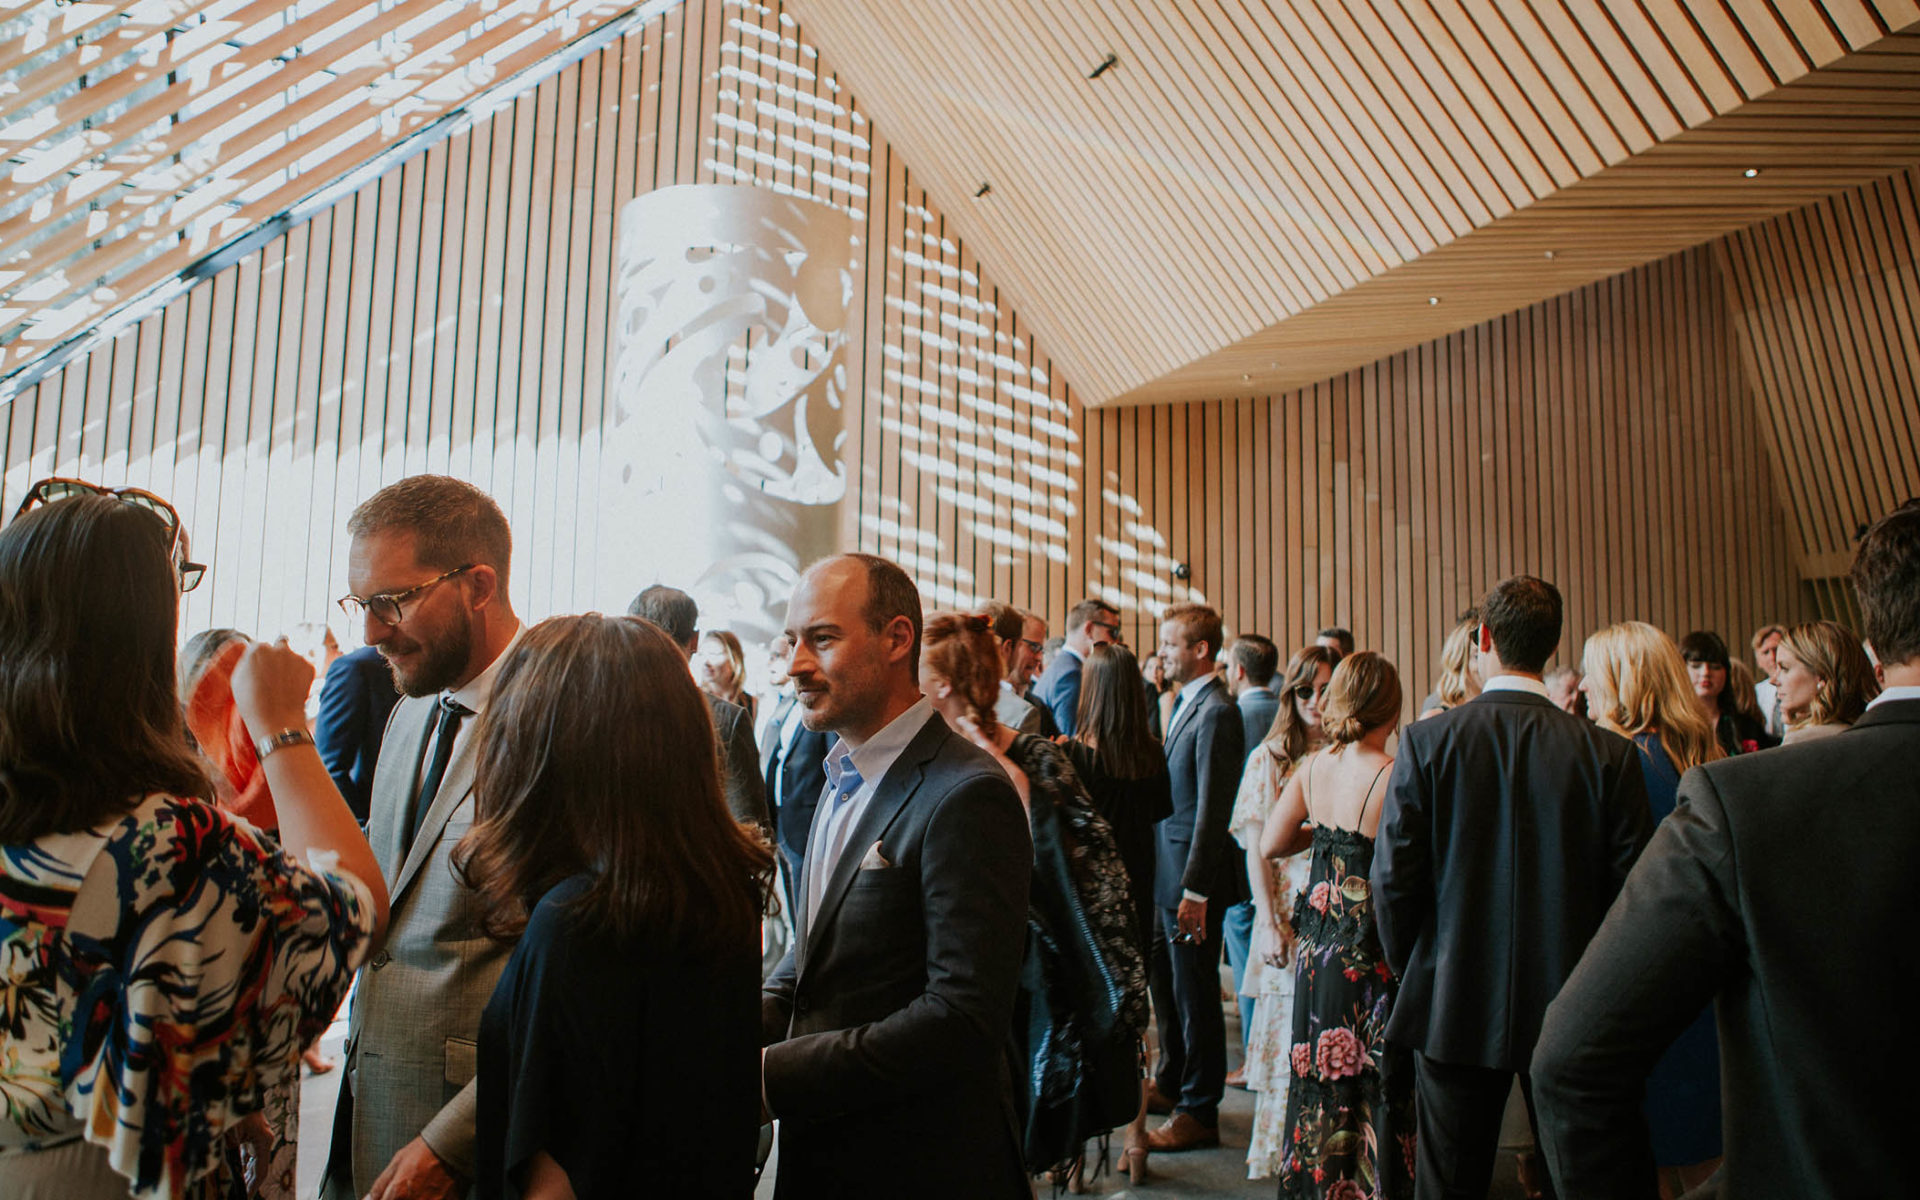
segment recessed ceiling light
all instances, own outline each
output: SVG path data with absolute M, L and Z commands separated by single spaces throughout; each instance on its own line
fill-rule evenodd
M 1430 306 L 1436 306 L 1440 304 L 1440 298 L 1437 296 L 1430 296 L 1427 301 Z
M 1750 179 L 1758 177 L 1761 173 L 1759 168 L 1749 167 L 1744 172 L 1744 177 Z
M 1557 253 L 1553 250 L 1548 250 L 1544 252 L 1544 258 L 1550 261 L 1555 259 Z

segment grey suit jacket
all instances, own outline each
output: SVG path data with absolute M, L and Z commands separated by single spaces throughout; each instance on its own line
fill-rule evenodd
M 1912 1113 L 1898 1099 L 1920 1068 L 1920 1040 L 1910 1015 L 1920 976 L 1913 922 L 1914 866 L 1920 846 L 1920 700 L 1889 700 L 1876 705 L 1843 734 L 1697 766 L 1681 779 L 1678 807 L 1661 823 L 1563 989 L 1549 1006 L 1532 1063 L 1543 1152 L 1561 1195 L 1650 1198 L 1655 1194 L 1653 1160 L 1642 1109 L 1646 1078 L 1672 1039 L 1710 999 L 1716 1006 L 1722 1064 L 1725 1152 L 1720 1194 L 1730 1197 L 1832 1198 L 1912 1194 Z
M 374 777 L 368 834 L 391 895 L 387 945 L 361 971 L 350 1015 L 344 1105 L 351 1104 L 352 1196 L 364 1196 L 396 1152 L 417 1135 L 454 1168 L 471 1176 L 474 1156 L 476 1043 L 480 1016 L 511 950 L 481 933 L 478 899 L 453 876 L 448 856 L 474 820 L 473 780 L 479 744 L 469 735 L 460 745 L 404 862 L 399 854 L 408 799 L 419 785 L 422 762 L 434 719 L 436 697 L 403 699 L 394 711 Z M 341 1195 L 340 1180 L 329 1179 L 328 1195 Z
M 995 762 L 932 716 L 895 762 L 846 839 L 846 849 L 828 877 L 817 917 L 804 904 L 820 862 L 813 846 L 805 861 L 795 943 L 763 991 L 764 1095 L 782 1123 L 777 1197 L 893 1195 L 910 1178 L 916 1195 L 971 1200 L 1029 1196 L 1012 1112 L 1009 1036 L 1025 941 L 1032 843 L 1016 792 Z
M 762 772 L 759 765 L 751 718 L 745 708 L 703 692 L 709 705 L 715 731 L 724 796 L 730 812 L 739 823 L 756 825 L 763 830 L 770 829 Z

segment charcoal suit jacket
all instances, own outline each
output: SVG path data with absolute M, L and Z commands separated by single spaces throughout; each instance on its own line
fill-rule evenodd
M 1587 945 L 1649 836 L 1650 813 L 1637 748 L 1628 740 L 1572 715 L 1530 691 L 1490 690 L 1462 705 L 1404 728 L 1382 806 L 1371 876 L 1376 922 L 1385 954 L 1402 985 L 1387 1027 L 1387 1038 L 1444 1063 L 1527 1072 L 1544 1013 Z
M 988 754 L 954 734 L 938 715 L 930 717 L 890 768 L 850 832 L 838 863 L 822 864 L 820 839 L 812 839 L 803 869 L 795 945 L 763 987 L 764 1096 L 781 1126 L 776 1195 L 784 1200 L 802 1197 L 923 1196 L 984 1200 L 1030 1196 L 1017 1141 L 1009 1057 L 1012 1015 L 1025 943 L 1032 850 L 1027 821 L 1011 782 Z M 830 870 L 817 914 L 807 904 L 815 871 Z
M 1548 1015 L 1535 1055 L 1533 1077 L 1544 1151 L 1561 1195 L 1653 1196 L 1653 1168 L 1641 1106 L 1645 1079 L 1671 1038 L 1712 999 L 1720 1035 L 1725 1148 L 1721 1193 L 1731 1197 L 1820 1198 L 1912 1194 L 1912 1109 L 1898 1099 L 1920 1074 L 1920 1032 L 1913 1020 L 1914 997 L 1920 994 L 1920 940 L 1915 931 L 1915 869 L 1920 853 L 1920 698 L 1877 703 L 1850 729 L 1835 736 L 1711 763 L 1683 777 L 1677 808 L 1662 824 Z
M 1165 746 L 1173 799 L 1173 813 L 1157 825 L 1156 843 L 1155 901 L 1163 909 L 1177 909 L 1183 890 L 1190 890 L 1222 908 L 1248 898 L 1245 858 L 1227 831 L 1246 758 L 1242 717 L 1218 675 L 1204 681 L 1187 685 L 1198 690 L 1177 712 Z

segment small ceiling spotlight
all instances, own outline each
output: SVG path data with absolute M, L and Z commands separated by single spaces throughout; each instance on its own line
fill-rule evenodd
M 1762 172 L 1759 168 L 1749 167 L 1743 173 L 1745 178 L 1750 179 L 1758 177 Z
M 1241 376 L 1242 382 L 1250 382 L 1251 378 L 1250 374 L 1244 374 Z
M 986 197 L 991 190 L 991 184 L 987 182 L 982 182 L 974 194 L 975 199 Z
M 1087 77 L 1090 80 L 1097 79 L 1117 65 L 1118 60 L 1116 54 L 1110 52 L 1101 62 L 1094 67 Z
M 1551 261 L 1555 259 L 1556 255 L 1556 251 L 1552 250 L 1548 250 L 1543 253 L 1546 260 Z
M 1437 306 L 1442 302 L 1438 296 L 1429 296 L 1427 302 L 1431 306 Z

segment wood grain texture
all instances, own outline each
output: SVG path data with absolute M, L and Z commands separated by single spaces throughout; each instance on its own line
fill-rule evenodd
M 1570 605 L 1566 654 L 1595 626 L 1633 615 L 1678 631 L 1709 624 L 1738 639 L 1757 622 L 1809 612 L 1765 449 L 1768 433 L 1733 340 L 1730 294 L 1712 251 L 1689 251 L 1284 393 L 1168 405 L 1089 409 L 978 254 L 786 12 L 722 0 L 690 3 L 557 76 L 517 103 L 352 195 L 31 390 L 0 415 L 6 499 L 53 472 L 144 484 L 177 501 L 212 576 L 188 601 L 182 632 L 223 624 L 262 634 L 329 617 L 345 585 L 345 517 L 360 500 L 403 474 L 432 469 L 470 478 L 501 500 L 517 532 L 512 594 L 524 615 L 624 607 L 641 564 L 610 556 L 600 521 L 614 331 L 612 217 L 627 199 L 668 183 L 729 182 L 793 191 L 840 207 L 867 248 L 849 332 L 845 544 L 894 557 L 921 582 L 929 608 L 1002 597 L 1059 621 L 1073 601 L 1097 592 L 1122 606 L 1130 641 L 1150 645 L 1155 616 L 1169 602 L 1201 597 L 1224 608 L 1232 629 L 1266 631 L 1290 649 L 1324 623 L 1344 623 L 1402 665 L 1414 702 L 1427 685 L 1445 622 L 1505 572 L 1535 570 L 1561 584 Z M 1859 256 L 1851 226 L 1836 226 L 1840 254 Z
M 1858 530 L 1920 492 L 1920 287 L 1920 171 L 1908 170 L 1742 231 L 1715 244 L 1714 255 L 1728 282 L 1734 325 L 1772 451 L 1776 482 L 1802 571 L 1810 579 L 1843 576 Z
M 1660 258 L 1904 167 L 1920 158 L 1920 36 L 1905 4 L 1815 0 L 1790 5 L 1632 0 L 1422 0 L 1384 5 L 1363 0 L 982 0 L 907 6 L 884 0 L 791 0 L 957 229 L 992 264 L 1089 406 L 1263 395 L 1316 381 Z

